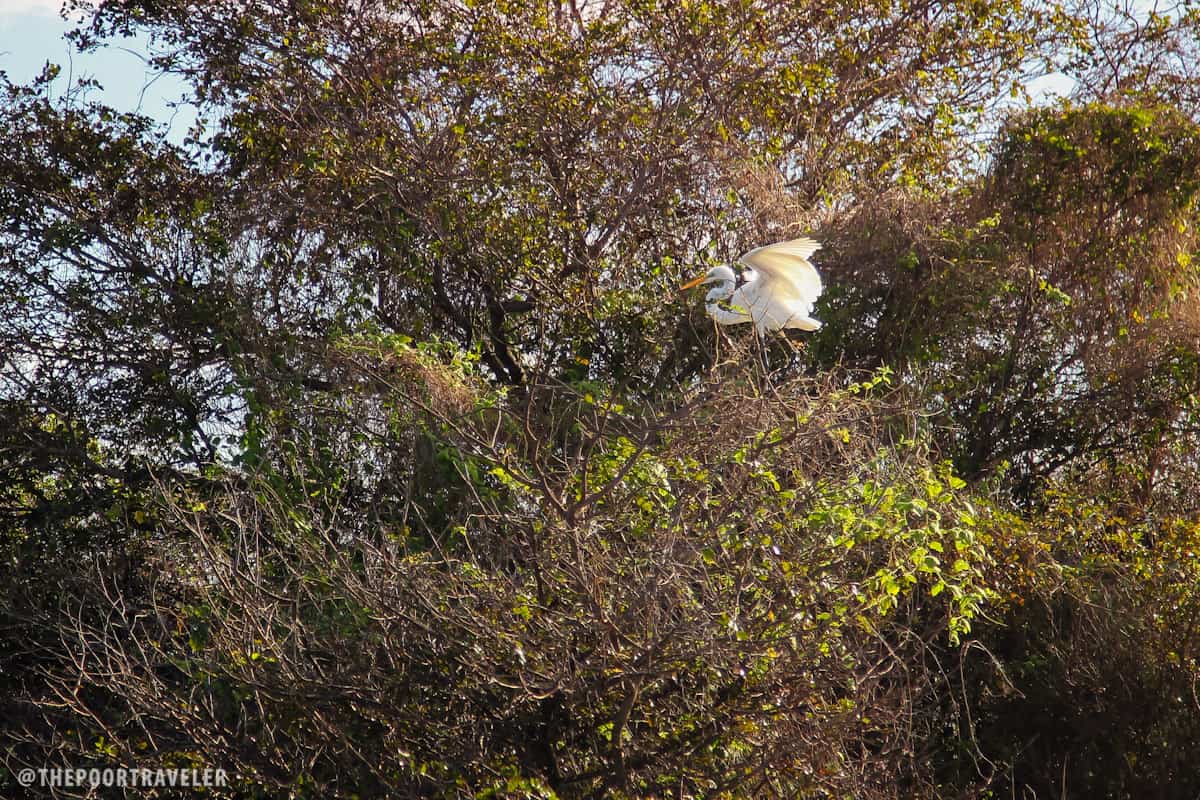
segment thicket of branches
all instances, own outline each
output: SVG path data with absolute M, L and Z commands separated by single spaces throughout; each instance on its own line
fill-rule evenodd
M 225 797 L 1193 797 L 1200 793 L 1200 559 L 1200 299 L 1196 268 L 1200 146 L 1194 74 L 1200 20 L 1194 10 L 1073 3 L 470 2 L 107 2 L 75 32 L 83 48 L 135 29 L 153 37 L 156 65 L 186 77 L 202 122 L 177 144 L 150 120 L 49 91 L 51 72 L 27 87 L 5 83 L 0 126 L 0 592 L 1 793 L 22 766 L 222 767 L 234 778 Z M 803 233 L 819 237 L 825 327 L 802 345 L 714 328 L 681 281 L 758 244 Z M 1078 80 L 1072 100 L 1032 107 L 1019 97 L 1028 78 L 1059 67 Z

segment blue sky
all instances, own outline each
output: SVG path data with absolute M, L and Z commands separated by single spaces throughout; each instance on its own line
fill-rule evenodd
M 88 99 L 100 100 L 121 111 L 138 111 L 170 126 L 170 139 L 179 142 L 195 119 L 193 108 L 174 109 L 169 104 L 183 95 L 184 85 L 174 76 L 157 76 L 145 63 L 148 41 L 137 37 L 122 40 L 95 53 L 81 54 L 75 52 L 63 36 L 73 25 L 74 20 L 63 20 L 59 14 L 60 0 L 0 0 L 0 67 L 14 83 L 26 83 L 39 74 L 47 61 L 61 65 L 61 72 L 53 87 L 54 93 L 60 95 L 79 78 L 88 77 L 96 79 L 103 86 L 103 91 L 89 95 Z

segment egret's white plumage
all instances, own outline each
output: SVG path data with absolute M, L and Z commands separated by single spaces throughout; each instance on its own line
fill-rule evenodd
M 790 328 L 812 331 L 821 327 L 821 323 L 811 317 L 812 309 L 823 288 L 820 276 L 808 259 L 822 246 L 814 240 L 805 237 L 757 248 L 742 255 L 739 261 L 749 268 L 742 285 L 738 287 L 736 273 L 728 266 L 716 266 L 704 276 L 684 285 L 684 289 L 700 284 L 718 284 L 706 295 L 706 311 L 718 324 L 731 325 L 754 322 L 760 334 Z

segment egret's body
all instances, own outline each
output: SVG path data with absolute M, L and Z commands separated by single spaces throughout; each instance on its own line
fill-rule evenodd
M 748 268 L 740 287 L 735 271 L 727 266 L 716 266 L 705 275 L 685 285 L 684 289 L 701 284 L 717 284 L 706 294 L 706 311 L 720 325 L 754 323 L 760 334 L 790 328 L 811 331 L 821 327 L 821 322 L 811 317 L 812 309 L 823 288 L 820 276 L 808 259 L 821 245 L 808 237 L 752 249 L 738 260 Z

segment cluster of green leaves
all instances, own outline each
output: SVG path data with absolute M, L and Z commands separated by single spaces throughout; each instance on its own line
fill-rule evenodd
M 884 447 L 871 432 L 894 412 L 875 398 L 887 390 L 883 375 L 839 391 L 804 380 L 778 387 L 785 397 L 737 396 L 734 380 L 718 383 L 666 419 L 562 387 L 552 391 L 566 407 L 591 407 L 556 445 L 522 440 L 517 406 L 497 406 L 482 387 L 469 408 L 435 409 L 421 396 L 432 382 L 462 379 L 463 369 L 429 358 L 420 383 L 401 372 L 388 380 L 388 415 L 425 439 L 436 457 L 411 467 L 411 481 L 440 481 L 444 490 L 410 495 L 390 513 L 362 508 L 356 480 L 314 483 L 314 469 L 330 457 L 296 441 L 293 450 L 311 455 L 264 464 L 251 486 L 234 479 L 203 503 L 179 494 L 162 497 L 155 513 L 160 530 L 190 545 L 171 552 L 179 602 L 158 608 L 165 621 L 119 614 L 168 676 L 147 695 L 138 656 L 112 654 L 118 667 L 107 689 L 126 703 L 105 734 L 118 759 L 138 753 L 148 725 L 157 735 L 185 731 L 206 762 L 232 766 L 244 784 L 327 797 L 348 780 L 364 790 L 460 796 L 644 796 L 668 790 L 743 796 L 745 785 L 766 783 L 775 794 L 883 791 L 901 773 L 923 782 L 923 768 L 905 757 L 920 710 L 896 699 L 889 674 L 911 655 L 956 644 L 995 596 L 983 577 L 993 567 L 987 502 L 909 439 Z M 356 375 L 377 380 L 381 363 L 413 350 L 406 342 L 355 342 L 351 350 L 378 360 L 359 363 Z M 376 394 L 365 390 L 319 412 L 329 430 L 373 407 Z M 862 737 L 885 742 L 868 759 L 851 755 Z M 396 453 L 397 430 L 369 445 Z M 314 755 L 302 771 L 289 761 L 299 749 Z M 342 744 L 313 749 L 311 737 Z M 731 434 L 709 441 L 709 426 Z

